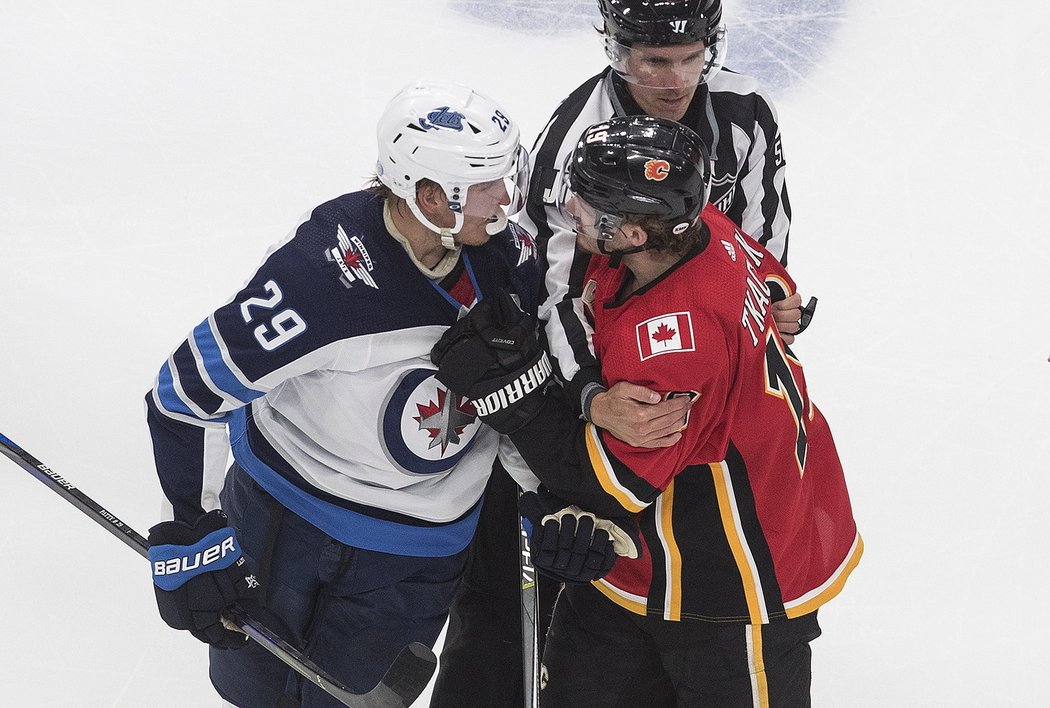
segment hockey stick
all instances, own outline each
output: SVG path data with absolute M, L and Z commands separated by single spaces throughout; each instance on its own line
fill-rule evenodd
M 429 647 L 417 642 L 411 643 L 401 651 L 377 686 L 363 694 L 354 693 L 245 611 L 235 606 L 226 612 L 226 618 L 247 635 L 294 670 L 349 708 L 409 708 L 426 687 L 437 665 L 437 659 Z M 0 451 L 142 556 L 147 557 L 149 545 L 144 537 L 82 492 L 77 487 L 32 456 L 4 435 L 0 433 Z
M 540 607 L 536 568 L 532 564 L 528 533 L 524 518 L 519 517 L 519 545 L 522 640 L 524 695 L 524 708 L 538 708 L 539 702 L 540 657 L 539 652 L 539 615 Z

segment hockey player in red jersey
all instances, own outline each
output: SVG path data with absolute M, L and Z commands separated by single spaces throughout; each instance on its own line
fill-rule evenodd
M 631 684 L 664 676 L 674 685 L 676 706 L 809 705 L 811 641 L 820 634 L 815 611 L 839 592 L 863 552 L 829 425 L 809 397 L 801 365 L 778 333 L 770 303 L 795 291 L 794 283 L 775 258 L 708 203 L 711 164 L 700 137 L 679 123 L 648 117 L 612 118 L 588 128 L 565 164 L 561 207 L 574 223 L 579 247 L 607 257 L 592 259 L 583 296 L 594 326 L 594 345 L 605 386 L 626 380 L 693 401 L 680 442 L 665 448 L 634 448 L 578 417 L 560 387 L 550 387 L 517 396 L 505 377 L 463 377 L 465 352 L 473 351 L 473 371 L 484 371 L 471 347 L 471 330 L 489 334 L 525 315 L 480 306 L 435 347 L 440 379 L 471 398 L 484 400 L 482 420 L 494 413 L 545 487 L 540 490 L 546 508 L 554 512 L 573 504 L 605 518 L 635 521 L 641 540 L 631 557 L 620 557 L 607 575 L 587 584 L 568 584 L 557 605 L 544 653 L 543 706 L 616 706 Z M 514 426 L 504 425 L 511 409 Z

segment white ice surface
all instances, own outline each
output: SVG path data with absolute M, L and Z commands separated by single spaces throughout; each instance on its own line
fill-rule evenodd
M 791 269 L 804 290 L 822 300 L 813 327 L 798 344 L 814 397 L 833 425 L 867 552 L 841 597 L 820 612 L 825 635 L 814 643 L 815 706 L 1043 706 L 1050 663 L 1046 548 L 1050 465 L 1047 192 L 1050 188 L 1048 6 L 1041 2 L 738 1 L 727 4 L 727 21 L 741 20 L 729 63 L 759 73 L 774 86 L 782 123 L 792 205 Z M 360 186 L 372 169 L 374 124 L 385 102 L 402 84 L 420 77 L 456 78 L 498 98 L 532 139 L 561 97 L 604 64 L 601 49 L 585 21 L 589 3 L 506 3 L 508 13 L 539 5 L 557 20 L 483 18 L 485 2 L 204 2 L 3 0 L 0 20 L 0 430 L 143 533 L 158 518 L 161 503 L 140 401 L 165 355 L 205 313 L 237 290 L 271 242 L 283 237 L 307 208 Z M 7 706 L 110 708 L 218 706 L 206 677 L 205 648 L 188 636 L 168 630 L 157 617 L 146 563 L 18 467 L 0 458 L 0 704 Z

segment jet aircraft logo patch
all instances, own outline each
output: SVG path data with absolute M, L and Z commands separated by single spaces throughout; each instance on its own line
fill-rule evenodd
M 337 225 L 337 232 L 338 245 L 325 251 L 326 258 L 337 265 L 341 273 L 340 280 L 345 287 L 350 288 L 354 282 L 361 282 L 374 289 L 379 289 L 378 285 L 371 275 L 374 268 L 374 264 L 363 243 L 357 236 L 349 237 L 341 225 Z

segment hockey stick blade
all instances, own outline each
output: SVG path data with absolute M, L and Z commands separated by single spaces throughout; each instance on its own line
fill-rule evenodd
M 349 708 L 409 708 L 425 689 L 437 666 L 437 659 L 429 647 L 417 642 L 411 643 L 401 651 L 378 684 L 367 693 L 354 693 L 341 682 L 330 675 L 260 622 L 242 609 L 235 606 L 226 612 L 227 618 L 249 637 L 298 673 Z M 147 540 L 128 525 L 85 494 L 73 484 L 0 433 L 0 452 L 38 479 L 97 523 L 105 528 L 142 556 L 147 558 L 149 545 Z

